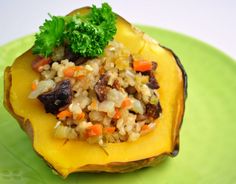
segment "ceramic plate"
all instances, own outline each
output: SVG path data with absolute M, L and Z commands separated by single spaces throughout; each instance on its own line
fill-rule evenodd
M 26 135 L 20 128 L 16 121 L 6 112 L 1 101 L 0 112 L 0 184 L 28 183 L 41 184 L 82 183 L 94 183 L 98 184 L 113 183 L 111 184 L 128 183 L 150 184 L 175 183 L 185 184 L 192 183 L 200 183 L 229 184 L 236 183 L 236 111 L 236 62 L 218 50 L 198 40 L 176 33 L 152 27 L 140 26 L 139 27 L 153 37 L 160 41 L 160 43 L 174 50 L 182 62 L 188 75 L 188 96 L 186 104 L 186 111 L 180 137 L 180 151 L 177 157 L 167 159 L 156 167 L 142 169 L 134 172 L 123 174 L 110 174 L 106 173 L 94 174 L 86 173 L 72 174 L 65 180 L 55 174 L 33 150 L 30 141 Z M 33 43 L 33 35 L 10 42 L 10 43 L 0 47 L 0 99 L 3 100 L 3 73 L 5 66 L 11 65 L 15 58 L 31 47 Z

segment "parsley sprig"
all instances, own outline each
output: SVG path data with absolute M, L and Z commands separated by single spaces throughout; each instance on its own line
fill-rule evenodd
M 110 40 L 112 40 L 116 32 L 116 15 L 112 11 L 111 7 L 107 3 L 103 3 L 101 8 L 98 8 L 94 5 L 89 13 L 85 15 L 77 14 L 73 16 L 68 16 L 64 17 L 58 16 L 50 16 L 51 20 L 46 20 L 44 24 L 40 28 L 40 32 L 36 34 L 36 39 L 32 51 L 33 53 L 44 57 L 48 57 L 52 55 L 55 48 L 64 44 L 68 45 L 75 54 L 78 54 L 84 57 L 95 57 L 103 54 L 104 49 Z

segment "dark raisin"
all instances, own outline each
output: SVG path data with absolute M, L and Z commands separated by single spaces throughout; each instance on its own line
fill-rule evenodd
M 125 91 L 129 94 L 133 94 L 137 93 L 137 91 L 135 87 L 133 86 L 127 86 L 129 87 L 125 88 Z
M 71 124 L 70 128 L 71 127 L 72 128 L 76 128 L 78 126 L 75 124 Z
M 156 79 L 153 71 L 152 70 L 149 74 L 149 80 L 148 84 L 147 84 L 149 88 L 154 89 L 158 89 L 159 87 L 159 86 Z
M 75 65 L 77 66 L 83 64 L 88 61 L 89 58 L 81 57 L 80 57 L 74 61 Z
M 95 85 L 94 88 L 95 91 L 97 96 L 98 100 L 101 102 L 105 100 L 106 100 L 107 96 L 108 90 L 109 89 L 107 85 L 108 84 L 109 76 L 107 74 L 103 74 L 105 75 L 102 75 Z
M 90 58 L 79 56 L 81 55 L 74 53 L 67 45 L 65 48 L 64 55 L 64 59 L 68 59 L 70 61 L 74 62 L 76 66 L 83 64 L 89 60 Z
M 57 114 L 58 113 L 60 109 L 62 109 L 66 106 L 70 104 L 72 99 L 72 95 L 71 84 L 69 80 L 64 80 L 60 82 L 59 82 L 54 89 L 48 92 L 42 94 L 38 96 L 38 98 L 44 105 L 44 107 L 47 113 Z
M 159 117 L 161 112 L 162 112 L 162 109 L 159 102 L 157 105 L 150 104 L 150 103 L 146 105 L 146 115 L 155 119 Z
M 103 85 L 97 85 L 94 87 L 98 100 L 101 102 L 107 99 L 108 87 Z
M 118 90 L 121 88 L 119 81 L 116 79 L 113 83 L 112 87 Z
M 64 59 L 68 59 L 68 60 L 73 62 L 77 60 L 77 58 L 78 60 L 80 56 L 77 54 L 76 54 L 73 52 L 72 51 L 69 47 L 70 46 L 65 46 L 64 57 Z

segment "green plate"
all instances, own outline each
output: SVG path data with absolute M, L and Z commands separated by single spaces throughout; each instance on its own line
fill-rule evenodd
M 36 154 L 31 147 L 31 143 L 26 135 L 20 128 L 17 123 L 6 111 L 2 105 L 0 107 L 0 184 L 7 184 L 22 183 L 36 184 L 43 183 L 54 184 L 68 183 L 72 184 L 79 183 L 111 183 L 115 184 L 122 183 L 140 183 L 138 184 L 155 183 L 178 183 L 182 184 L 197 183 L 231 184 L 236 182 L 236 145 L 235 141 L 236 127 L 236 65 L 235 61 L 218 50 L 204 43 L 184 35 L 164 30 L 151 27 L 140 26 L 140 28 L 158 40 L 164 45 L 173 49 L 179 57 L 183 64 L 188 75 L 188 96 L 184 121 L 181 131 L 180 152 L 177 157 L 168 159 L 156 167 L 142 169 L 134 172 L 123 174 L 112 174 L 104 173 L 96 174 L 84 173 L 72 174 L 65 180 L 54 174 L 48 166 Z M 32 35 L 17 40 L 0 47 L 0 68 L 1 72 L 0 79 L 1 86 L 0 90 L 1 100 L 3 97 L 3 83 L 2 79 L 4 67 L 11 64 L 16 57 L 32 46 L 33 39 Z

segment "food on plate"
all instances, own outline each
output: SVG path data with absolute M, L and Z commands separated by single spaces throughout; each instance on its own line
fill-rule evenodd
M 4 99 L 5 106 L 8 110 L 18 121 L 23 130 L 27 133 L 32 140 L 34 149 L 49 165 L 61 175 L 65 177 L 71 173 L 84 171 L 95 172 L 103 171 L 110 172 L 126 172 L 155 164 L 169 155 L 176 155 L 178 151 L 180 127 L 183 119 L 187 85 L 187 76 L 178 58 L 170 49 L 166 48 L 113 12 L 111 8 L 107 3 L 103 3 L 101 8 L 94 6 L 92 8 L 86 7 L 78 9 L 65 16 L 50 16 L 50 20 L 46 20 L 36 35 L 34 46 L 16 59 L 12 66 L 6 68 L 5 72 Z

